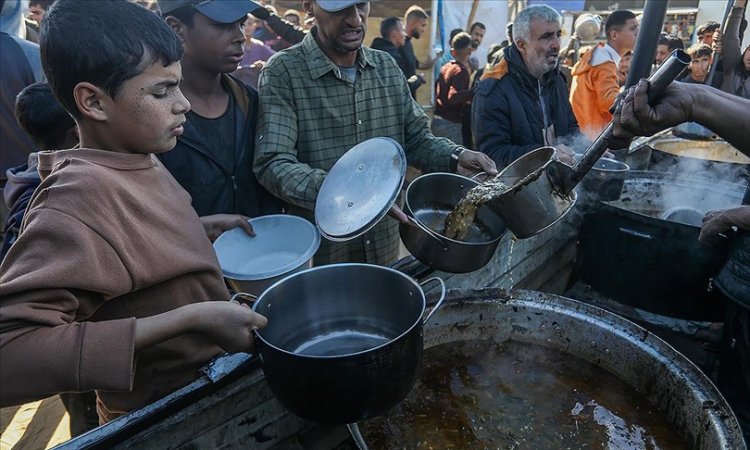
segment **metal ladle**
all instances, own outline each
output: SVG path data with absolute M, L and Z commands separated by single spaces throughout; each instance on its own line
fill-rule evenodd
M 614 126 L 612 121 L 594 141 L 579 160 L 571 167 L 559 162 L 550 166 L 549 173 L 552 182 L 557 188 L 560 193 L 567 195 L 571 193 L 575 187 L 585 176 L 608 149 L 607 142 L 612 136 Z M 660 98 L 667 86 L 669 86 L 691 61 L 690 55 L 681 50 L 675 50 L 648 79 L 650 84 L 648 93 L 649 105 Z

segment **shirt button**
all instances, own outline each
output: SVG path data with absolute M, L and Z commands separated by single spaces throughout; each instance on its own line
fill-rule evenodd
M 362 125 L 362 120 L 358 120 L 357 123 L 358 125 Z
M 371 245 L 371 241 L 370 240 L 366 240 L 366 245 Z

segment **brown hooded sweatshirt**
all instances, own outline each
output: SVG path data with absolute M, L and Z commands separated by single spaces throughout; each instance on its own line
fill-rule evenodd
M 58 393 L 97 390 L 101 417 L 106 420 L 154 401 L 197 378 L 199 367 L 222 351 L 197 335 L 183 335 L 134 354 L 135 319 L 155 315 L 195 302 L 229 298 L 214 251 L 186 193 L 152 154 L 124 154 L 88 149 L 40 152 L 39 167 L 42 181 L 30 203 L 18 241 L 11 248 L 0 268 L 0 402 L 3 406 L 31 401 Z

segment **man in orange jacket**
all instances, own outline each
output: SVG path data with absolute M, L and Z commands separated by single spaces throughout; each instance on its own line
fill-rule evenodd
M 581 130 L 588 138 L 593 140 L 606 126 L 612 119 L 611 108 L 620 90 L 617 78 L 619 65 L 623 56 L 634 48 L 638 31 L 638 26 L 635 15 L 631 12 L 626 10 L 619 10 L 612 13 L 608 18 L 605 25 L 607 40 L 606 44 L 601 43 L 583 55 L 572 71 L 573 79 L 571 89 L 570 100 L 575 115 Z

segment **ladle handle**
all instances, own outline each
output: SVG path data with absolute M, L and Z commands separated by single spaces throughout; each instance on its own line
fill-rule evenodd
M 441 278 L 437 277 L 432 277 L 420 283 L 422 287 L 432 281 L 436 281 L 440 284 L 441 288 L 441 295 L 438 301 L 423 321 L 423 326 L 427 324 L 436 311 L 440 308 L 444 301 L 446 296 L 446 287 L 444 282 Z
M 650 104 L 657 100 L 663 93 L 667 86 L 669 86 L 684 69 L 689 64 L 691 59 L 688 54 L 679 49 L 674 51 L 648 79 L 649 83 L 648 99 Z M 563 189 L 566 194 L 571 192 L 574 188 L 590 170 L 607 150 L 607 141 L 612 137 L 613 123 L 611 122 L 594 141 L 581 158 L 573 167 L 568 180 L 565 180 Z

